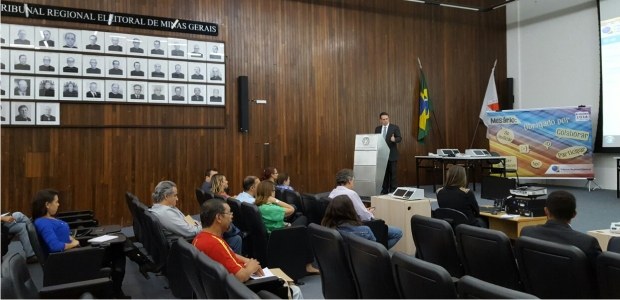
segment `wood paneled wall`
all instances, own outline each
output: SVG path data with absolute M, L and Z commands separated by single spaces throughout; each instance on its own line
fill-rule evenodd
M 473 138 L 481 103 L 494 60 L 498 59 L 496 74 L 498 90 L 503 100 L 506 74 L 505 12 L 503 8 L 492 12 L 480 13 L 395 0 L 192 0 L 184 1 L 162 0 L 103 1 L 83 0 L 28 0 L 32 3 L 214 22 L 220 24 L 221 36 L 213 37 L 94 25 L 4 17 L 1 22 L 169 36 L 226 42 L 226 108 L 204 108 L 196 110 L 178 107 L 108 104 L 61 104 L 61 113 L 80 125 L 81 118 L 98 118 L 105 122 L 134 115 L 137 119 L 129 123 L 159 125 L 163 128 L 40 128 L 6 127 L 1 130 L 1 183 L 2 211 L 30 211 L 30 200 L 37 190 L 51 186 L 61 191 L 61 209 L 94 209 L 102 224 L 130 224 L 131 217 L 124 202 L 124 191 L 132 191 L 148 204 L 153 187 L 162 179 L 174 180 L 179 186 L 180 208 L 187 213 L 199 212 L 193 190 L 200 185 L 205 168 L 214 166 L 227 176 L 232 194 L 240 193 L 242 178 L 247 175 L 258 175 L 267 164 L 291 174 L 293 187 L 302 192 L 329 191 L 334 185 L 334 175 L 339 169 L 353 166 L 354 134 L 373 132 L 381 110 L 390 113 L 392 122 L 400 125 L 403 136 L 400 146 L 399 185 L 413 185 L 415 181 L 415 157 L 445 147 L 468 148 Z M 418 57 L 422 62 L 434 108 L 433 130 L 425 144 L 417 144 L 418 96 Z M 267 99 L 267 105 L 250 103 L 250 129 L 248 135 L 238 132 L 237 76 L 248 75 L 250 99 Z M 482 125 L 474 139 L 474 147 L 487 148 Z M 208 128 L 166 128 L 171 124 L 206 123 Z

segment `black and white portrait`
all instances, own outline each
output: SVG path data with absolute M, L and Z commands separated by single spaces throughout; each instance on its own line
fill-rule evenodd
M 82 51 L 87 52 L 93 52 L 104 53 L 104 47 L 105 39 L 104 32 L 85 30 L 81 31 L 82 38 L 82 42 L 81 47 Z
M 35 61 L 34 66 L 36 66 L 36 73 L 39 75 L 48 75 L 59 74 L 59 54 L 52 52 L 43 52 L 37 51 L 35 54 Z
M 147 103 L 147 98 L 146 94 L 148 93 L 147 86 L 146 82 L 142 81 L 127 81 L 127 93 L 130 95 L 127 97 L 127 101 L 130 102 Z
M 169 80 L 176 81 L 187 81 L 187 62 L 183 61 L 168 61 Z
M 59 74 L 62 75 L 78 76 L 82 75 L 82 55 L 73 53 L 61 53 L 59 56 L 60 66 L 59 70 Z
M 4 99 L 9 98 L 10 94 L 10 76 L 8 75 L 1 75 L 0 86 L 0 98 Z
M 187 40 L 185 39 L 168 38 L 169 59 L 170 58 L 175 58 L 184 59 L 188 56 L 186 56 L 187 50 Z
M 206 61 L 207 57 L 206 56 L 206 42 L 188 40 L 188 59 L 193 60 Z
M 58 28 L 42 27 L 35 27 L 35 33 L 37 44 L 37 48 L 44 49 L 53 49 L 57 48 L 58 44 Z
M 220 85 L 208 85 L 207 88 L 207 104 L 210 105 L 225 105 L 225 87 Z
M 11 113 L 12 117 L 11 124 L 18 125 L 35 125 L 36 111 L 35 102 L 19 102 L 11 101 Z
M 190 62 L 189 61 L 187 69 L 188 77 L 188 81 L 193 82 L 207 83 L 206 73 L 207 65 L 206 63 Z
M 148 73 L 148 79 L 155 80 L 167 80 L 168 78 L 168 61 L 166 60 L 159 60 L 149 59 L 148 62 L 149 65 L 147 75 Z
M 4 71 L 2 72 L 7 72 L 10 68 L 10 60 L 11 62 L 10 51 L 7 49 L 1 49 L 0 56 L 0 70 Z
M 35 34 L 34 36 L 35 29 L 33 26 L 29 26 L 12 24 L 10 26 L 10 45 L 14 47 L 21 47 L 34 48 Z M 3 25 L 3 27 L 7 25 Z
M 36 77 L 35 82 L 36 82 L 35 91 L 37 100 L 58 100 L 58 78 L 54 77 Z
M 11 98 L 18 99 L 34 99 L 34 87 L 35 77 L 11 76 Z
M 225 83 L 225 65 L 223 64 L 216 64 L 208 63 L 207 66 L 207 82 L 210 83 Z
M 155 57 L 166 58 L 168 51 L 168 39 L 161 37 L 145 37 L 146 46 L 146 50 L 149 57 Z
M 51 103 L 41 102 L 36 104 L 36 125 L 60 125 L 60 103 Z
M 83 101 L 105 101 L 105 81 L 97 79 L 98 80 L 84 79 L 83 82 L 83 91 L 82 95 Z
M 188 95 L 189 99 L 188 103 L 194 105 L 204 105 L 207 103 L 206 100 L 206 85 L 189 84 L 188 87 Z
M 185 84 L 179 84 L 171 83 L 173 84 L 169 84 L 169 94 L 170 98 L 168 103 L 173 104 L 173 103 L 180 104 L 186 104 L 188 103 L 187 90 L 187 85 Z
M 155 82 L 149 82 L 148 85 L 149 89 L 148 94 L 148 102 L 151 103 L 168 103 L 168 84 Z
M 10 52 L 12 61 L 11 64 L 11 72 L 18 73 L 30 73 L 30 74 L 34 73 L 34 51 L 12 50 Z
M 127 58 L 128 79 L 129 78 L 147 79 L 148 60 L 146 59 L 129 57 L 131 58 Z
M 64 29 L 60 28 L 58 32 L 60 46 L 56 49 L 66 51 L 81 51 L 82 47 L 81 48 L 82 43 L 81 38 L 81 30 L 69 29 Z
M 224 43 L 218 43 L 208 42 L 206 43 L 207 53 L 207 60 L 210 61 L 220 62 L 224 62 L 224 58 L 225 54 L 224 49 Z
M 10 124 L 11 116 L 11 111 L 10 102 L 6 101 L 2 101 L 0 104 L 0 124 Z
M 126 102 L 126 82 L 118 80 L 105 80 L 106 95 L 105 101 L 120 102 Z
M 148 54 L 146 48 L 146 36 L 136 35 L 128 35 L 126 39 L 127 54 L 129 55 L 142 56 L 148 56 Z
M 125 78 L 127 77 L 126 68 L 126 63 L 127 59 L 123 57 L 120 57 L 108 56 L 105 58 L 106 64 L 106 77 L 110 77 Z
M 10 26 L 7 24 L 3 25 L 5 26 L 0 26 L 0 45 L 6 45 L 10 44 L 10 29 L 9 31 Z
M 114 54 L 126 54 L 126 36 L 118 33 L 106 32 L 105 35 L 105 53 Z
M 82 80 L 81 79 L 69 78 L 60 78 L 59 82 L 59 100 L 79 101 L 83 98 L 81 92 Z
M 105 61 L 105 56 L 82 55 L 82 72 L 83 76 L 94 77 L 105 77 L 106 72 Z

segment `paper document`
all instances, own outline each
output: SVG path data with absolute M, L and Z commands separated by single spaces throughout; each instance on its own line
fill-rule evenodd
M 520 217 L 520 215 L 512 214 L 503 214 L 505 215 L 501 215 L 500 218 L 503 219 L 509 219 L 513 218 Z
M 1 217 L 2 217 L 6 216 L 10 214 L 10 212 L 6 212 L 8 213 L 5 213 L 1 215 L 0 216 Z
M 265 267 L 263 270 L 264 276 L 254 275 L 254 274 L 250 276 L 252 279 L 266 278 L 267 277 L 276 276 L 268 269 L 270 268 Z
M 94 238 L 88 240 L 89 243 L 100 243 L 115 239 L 118 237 L 114 235 L 104 235 L 102 236 L 101 236 Z

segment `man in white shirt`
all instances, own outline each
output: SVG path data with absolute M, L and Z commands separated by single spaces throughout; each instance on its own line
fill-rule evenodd
M 248 176 L 244 178 L 243 183 L 243 190 L 245 190 L 234 198 L 238 199 L 239 201 L 251 203 L 253 204 L 255 202 L 256 192 L 257 187 L 260 182 L 259 178 L 255 176 Z
M 332 198 L 342 195 L 347 195 L 351 200 L 356 212 L 362 221 L 368 221 L 374 219 L 374 215 L 373 214 L 374 208 L 366 208 L 358 194 L 353 190 L 354 182 L 353 170 L 349 169 L 341 169 L 336 175 L 337 187 L 331 191 L 328 198 Z M 401 238 L 403 234 L 401 229 L 392 226 L 388 226 L 388 249 L 392 248 Z

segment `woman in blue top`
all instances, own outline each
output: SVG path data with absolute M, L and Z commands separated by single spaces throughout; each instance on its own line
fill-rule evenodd
M 351 233 L 372 241 L 376 241 L 376 238 L 371 230 L 368 226 L 363 225 L 353 206 L 351 199 L 346 195 L 340 195 L 331 200 L 326 209 L 325 214 L 320 225 L 330 228 L 334 228 L 340 232 Z

